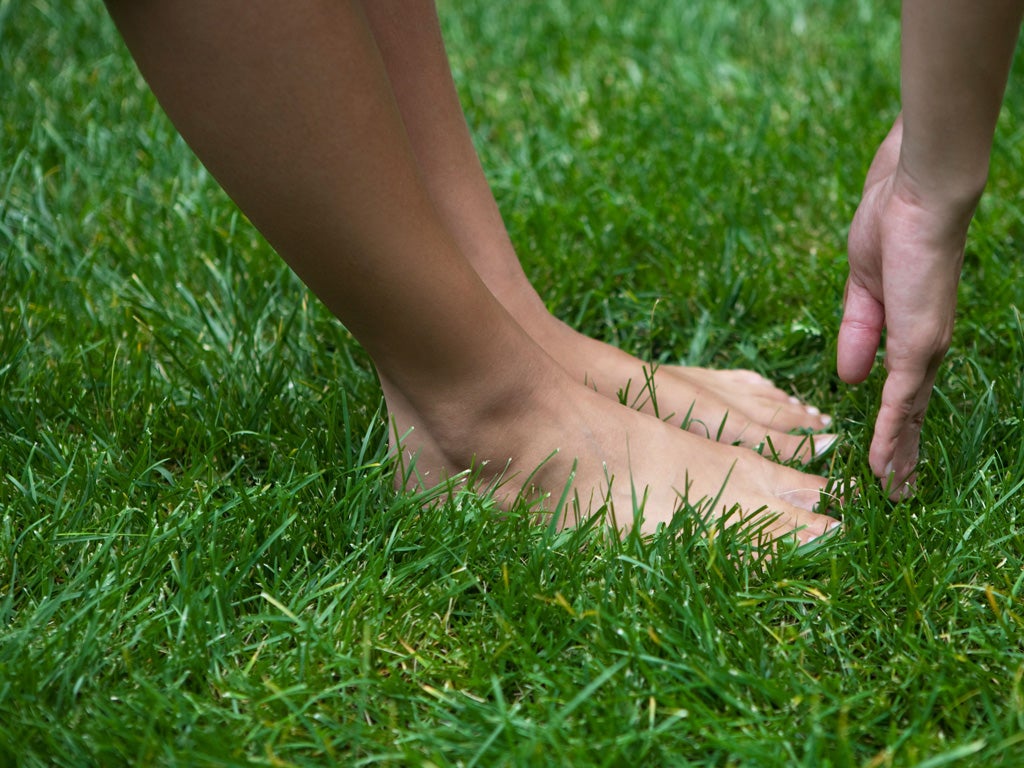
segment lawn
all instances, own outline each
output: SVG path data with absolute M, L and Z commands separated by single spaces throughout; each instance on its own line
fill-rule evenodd
M 185 147 L 143 84 L 99 2 L 0 2 L 0 765 L 30 766 L 435 765 L 1024 766 L 1024 258 L 1024 62 L 1019 60 L 999 126 L 991 180 L 969 240 L 957 330 L 928 415 L 918 498 L 893 506 L 868 475 L 867 448 L 882 375 L 852 389 L 838 381 L 833 366 L 845 271 L 845 235 L 872 152 L 898 110 L 898 3 L 836 0 L 448 2 L 440 7 L 456 78 L 482 158 L 526 270 L 554 312 L 581 329 L 653 361 L 754 368 L 835 417 L 845 439 L 818 471 L 859 481 L 861 496 L 846 509 L 843 536 L 766 560 L 744 556 L 734 531 L 706 536 L 690 515 L 655 536 L 614 538 L 596 526 L 558 533 L 533 523 L 526 509 L 499 516 L 485 497 L 396 494 L 380 390 L 367 356 L 272 252 Z

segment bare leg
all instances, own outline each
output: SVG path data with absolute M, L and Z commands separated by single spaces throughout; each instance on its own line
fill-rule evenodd
M 584 507 L 603 500 L 611 476 L 610 503 L 629 521 L 632 508 L 631 484 L 646 497 L 644 528 L 670 519 L 683 492 L 692 501 L 721 494 L 713 515 L 739 507 L 748 514 L 767 508 L 775 518 L 773 534 L 797 530 L 803 540 L 823 532 L 833 520 L 811 512 L 826 481 L 765 460 L 749 451 L 703 440 L 603 398 L 574 381 L 534 342 L 491 293 L 449 235 L 422 181 L 376 43 L 359 3 L 331 0 L 185 2 L 181 0 L 111 0 L 109 7 L 144 75 L 186 140 L 268 240 L 366 348 L 387 383 L 385 395 L 400 432 L 409 434 L 403 448 L 419 453 L 420 467 L 440 477 L 476 465 L 484 481 L 505 480 L 500 499 L 506 503 L 522 489 L 543 497 L 560 494 L 575 467 L 573 486 Z
M 379 46 L 426 188 L 450 234 L 489 288 L 525 330 L 574 377 L 606 396 L 615 398 L 621 389 L 633 394 L 635 406 L 651 412 L 654 408 L 645 385 L 651 375 L 650 366 L 612 346 L 581 335 L 551 315 L 524 274 L 474 149 L 451 76 L 433 0 L 361 0 Z M 751 370 L 724 371 L 663 365 L 653 373 L 659 414 L 677 425 L 689 415 L 689 428 L 697 434 L 720 439 L 756 447 L 768 438 L 782 457 L 811 457 L 811 441 L 786 433 L 795 429 L 819 430 L 828 427 L 830 420 L 800 403 Z M 818 435 L 814 440 L 819 451 L 831 443 L 833 436 Z

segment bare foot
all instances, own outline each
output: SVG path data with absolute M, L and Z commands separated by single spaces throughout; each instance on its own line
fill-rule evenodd
M 834 434 L 806 434 L 829 428 L 832 420 L 817 409 L 806 405 L 752 370 L 720 370 L 681 366 L 651 366 L 613 346 L 583 335 L 549 315 L 546 319 L 536 320 L 529 327 L 530 335 L 576 379 L 606 397 L 623 400 L 630 407 L 654 415 L 671 424 L 684 427 L 694 434 L 726 443 L 746 446 L 782 460 L 799 459 L 805 462 L 824 453 L 834 444 L 838 436 Z M 805 434 L 791 434 L 799 430 Z
M 605 398 L 560 373 L 524 391 L 519 401 L 488 406 L 486 420 L 476 420 L 452 407 L 429 414 L 417 412 L 402 395 L 383 382 L 395 433 L 402 436 L 402 458 L 415 458 L 415 475 L 405 479 L 410 486 L 432 487 L 472 466 L 479 473 L 478 482 L 493 489 L 497 500 L 506 508 L 522 493 L 535 498 L 550 513 L 568 487 L 577 503 L 570 509 L 562 509 L 560 524 L 567 525 L 606 506 L 610 522 L 622 529 L 633 525 L 634 497 L 642 502 L 642 531 L 651 533 L 659 524 L 669 522 L 685 501 L 713 519 L 728 515 L 765 525 L 765 533 L 772 537 L 794 534 L 802 543 L 817 537 L 838 523 L 832 518 L 815 512 L 827 480 L 771 462 L 748 450 L 706 440 Z

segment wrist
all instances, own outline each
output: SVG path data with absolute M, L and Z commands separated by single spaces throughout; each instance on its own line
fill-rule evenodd
M 972 218 L 985 188 L 988 174 L 988 160 L 959 168 L 942 167 L 940 163 L 926 165 L 928 173 L 917 172 L 912 161 L 901 153 L 893 181 L 893 193 L 906 202 L 940 217 L 957 229 L 966 229 Z

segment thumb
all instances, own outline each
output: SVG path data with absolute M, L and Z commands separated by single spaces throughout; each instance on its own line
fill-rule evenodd
M 880 341 L 885 317 L 884 306 L 861 284 L 851 275 L 847 282 L 843 317 L 839 328 L 837 355 L 837 371 L 841 379 L 854 385 L 866 379 L 871 370 Z

